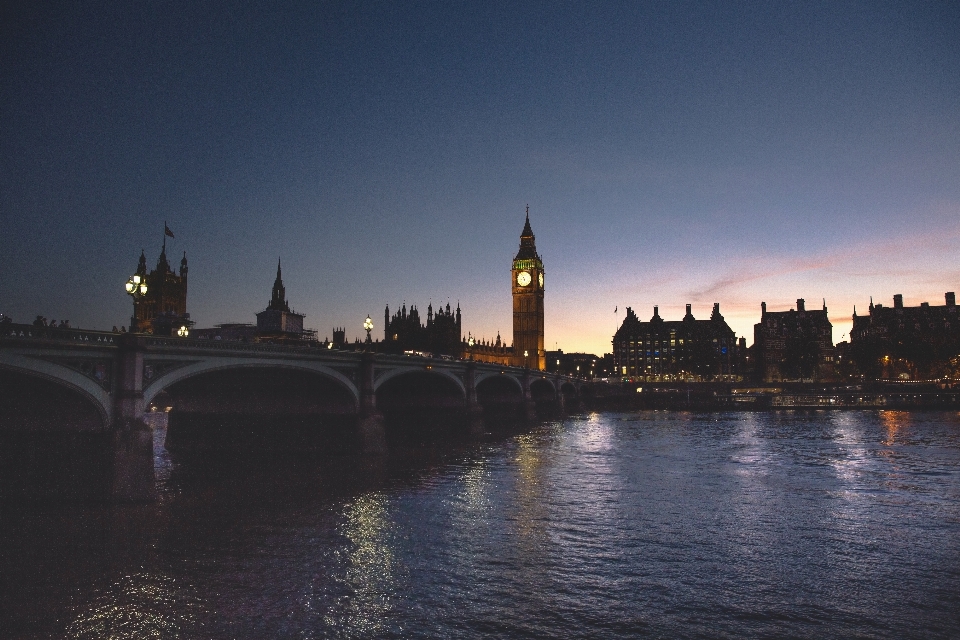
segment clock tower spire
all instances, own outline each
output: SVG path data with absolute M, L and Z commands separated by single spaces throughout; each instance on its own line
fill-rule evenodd
M 544 371 L 546 363 L 544 343 L 544 269 L 542 261 L 536 250 L 535 239 L 529 220 L 529 206 L 527 206 L 525 225 L 521 233 L 519 250 L 513 261 L 512 271 L 513 319 L 513 365 Z

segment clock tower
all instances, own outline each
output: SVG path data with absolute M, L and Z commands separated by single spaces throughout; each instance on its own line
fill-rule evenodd
M 513 328 L 513 365 L 544 371 L 546 363 L 544 344 L 544 267 L 535 245 L 535 238 L 529 222 L 529 207 L 527 207 L 526 222 L 520 237 L 520 246 L 512 266 Z

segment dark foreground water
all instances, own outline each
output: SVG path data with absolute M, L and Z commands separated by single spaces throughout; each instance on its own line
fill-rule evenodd
M 521 434 L 473 444 L 413 447 L 387 464 L 227 456 L 220 461 L 161 460 L 162 501 L 151 507 L 0 508 L 0 638 L 484 638 L 772 637 L 960 638 L 960 413 L 883 412 L 696 414 L 648 412 L 637 414 L 597 414 L 542 425 Z

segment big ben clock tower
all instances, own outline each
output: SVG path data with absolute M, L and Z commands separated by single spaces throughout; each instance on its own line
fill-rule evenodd
M 536 250 L 535 239 L 529 220 L 529 207 L 527 207 L 526 221 L 520 239 L 520 246 L 512 266 L 513 322 L 513 365 L 544 371 L 546 363 L 544 344 L 544 269 L 542 261 Z

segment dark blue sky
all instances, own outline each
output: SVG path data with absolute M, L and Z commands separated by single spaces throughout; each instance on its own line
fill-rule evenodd
M 960 7 L 957 2 L 688 3 L 659 3 L 199 3 L 4 3 L 0 23 L 0 311 L 26 322 L 38 314 L 102 329 L 129 322 L 130 302 L 121 289 L 144 248 L 151 266 L 159 254 L 164 219 L 176 234 L 168 253 L 187 251 L 191 269 L 188 309 L 199 326 L 252 319 L 268 300 L 278 254 L 282 255 L 288 299 L 324 337 L 338 324 L 355 337 L 367 312 L 381 329 L 383 306 L 461 302 L 466 330 L 490 338 L 511 332 L 509 269 L 527 205 L 547 271 L 547 347 L 604 352 L 627 304 L 645 318 L 658 303 L 662 316 L 680 318 L 686 302 L 703 318 L 716 301 L 738 334 L 751 339 L 762 299 L 773 311 L 826 298 L 835 324 L 834 340 L 845 338 L 853 306 L 903 293 L 908 304 L 942 304 L 943 291 L 960 290 Z

